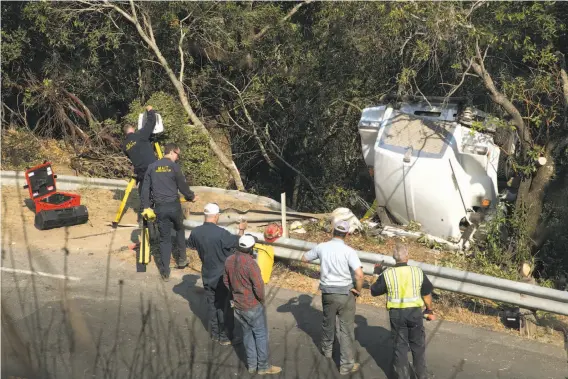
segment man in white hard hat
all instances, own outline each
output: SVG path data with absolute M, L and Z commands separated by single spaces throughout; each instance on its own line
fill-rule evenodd
M 244 235 L 239 239 L 239 243 L 235 253 L 226 259 L 225 266 L 224 283 L 233 295 L 235 317 L 243 328 L 243 340 L 247 358 L 248 371 L 252 374 L 256 373 L 263 375 L 280 373 L 282 369 L 269 363 L 269 351 L 268 334 L 266 314 L 264 305 L 265 301 L 264 284 L 259 267 L 252 255 L 256 240 L 252 235 Z
M 214 203 L 208 203 L 204 209 L 205 220 L 204 224 L 194 229 L 187 241 L 187 247 L 196 250 L 202 262 L 202 279 L 208 305 L 209 330 L 212 340 L 223 345 L 229 345 L 241 342 L 236 340 L 233 332 L 234 326 L 233 312 L 230 306 L 230 294 L 223 281 L 225 262 L 238 246 L 239 236 L 242 236 L 247 226 L 247 221 L 242 221 L 239 225 L 239 235 L 234 235 L 217 225 L 220 214 L 219 206 Z
M 302 260 L 308 262 L 320 259 L 320 289 L 322 293 L 323 315 L 321 349 L 322 354 L 327 358 L 331 358 L 334 339 L 336 331 L 336 316 L 339 320 L 340 364 L 340 375 L 348 375 L 359 370 L 360 364 L 355 362 L 354 349 L 354 323 L 356 304 L 356 298 L 360 293 L 363 283 L 363 275 L 361 262 L 355 250 L 345 244 L 345 239 L 349 233 L 350 225 L 345 221 L 338 221 L 334 226 L 333 237 L 330 241 L 319 244 L 303 255 Z

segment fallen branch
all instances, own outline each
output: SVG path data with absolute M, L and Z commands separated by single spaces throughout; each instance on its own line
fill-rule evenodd
M 298 4 L 291 9 L 278 23 L 280 24 L 286 21 L 292 17 L 301 7 L 308 4 L 312 2 L 314 0 L 307 0 L 303 2 Z M 261 31 L 253 36 L 252 41 L 256 41 L 263 37 L 273 26 L 271 25 L 266 25 L 265 27 L 261 29 Z

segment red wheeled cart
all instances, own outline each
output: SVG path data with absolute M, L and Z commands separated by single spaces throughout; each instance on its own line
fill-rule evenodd
M 86 223 L 88 220 L 88 211 L 85 205 L 80 204 L 81 195 L 70 193 L 56 191 L 56 176 L 54 173 L 50 162 L 44 162 L 43 164 L 27 169 L 24 176 L 27 184 L 23 187 L 28 189 L 30 197 L 34 204 L 35 212 L 35 225 L 38 229 L 43 230 Z

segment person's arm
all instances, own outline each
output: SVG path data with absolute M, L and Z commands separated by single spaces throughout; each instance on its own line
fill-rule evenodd
M 377 279 L 370 289 L 371 289 L 371 295 L 374 296 L 379 296 L 387 293 L 387 288 L 385 279 L 383 275 L 381 273 Z
M 241 220 L 239 224 L 239 231 L 238 235 L 241 236 L 243 236 L 246 229 L 248 225 L 248 222 L 245 220 Z
M 145 121 L 141 129 L 138 131 L 142 140 L 149 140 L 154 130 L 156 123 L 157 117 L 156 119 L 156 114 L 155 110 L 153 110 L 152 106 L 148 106 L 145 115 Z
M 228 273 L 227 262 L 225 262 L 225 271 L 223 277 L 223 281 L 225 285 L 225 287 L 229 289 L 230 291 L 230 284 L 229 277 Z
M 255 296 L 260 303 L 264 304 L 265 299 L 264 286 L 264 282 L 258 264 L 254 260 L 250 259 L 249 262 L 251 262 L 249 265 L 250 279 L 252 286 L 253 292 Z
M 431 312 L 433 308 L 432 299 L 433 286 L 432 284 L 426 275 L 426 274 L 423 273 L 423 280 L 421 288 L 421 295 L 424 301 L 427 310 Z
M 226 257 L 231 255 L 233 250 L 238 247 L 239 236 L 237 235 L 232 234 L 226 230 L 224 228 L 223 231 L 221 238 L 221 244 L 222 248 L 225 253 Z
M 197 250 L 196 249 L 195 241 L 193 237 L 193 233 L 191 233 L 189 237 L 186 241 L 186 247 L 193 250 Z
M 151 180 L 150 169 L 148 169 L 145 174 L 141 193 L 141 197 L 142 209 L 145 209 L 150 208 L 150 196 Z
M 178 188 L 187 201 L 193 201 L 195 197 L 195 195 L 193 191 L 191 191 L 187 183 L 179 165 L 175 163 L 173 165 L 177 186 Z
M 302 262 L 308 263 L 319 258 L 319 245 L 318 245 L 314 247 L 314 248 L 307 252 L 303 254 L 302 258 Z
M 354 273 L 354 278 L 355 294 L 359 296 L 362 289 L 364 281 L 364 275 L 362 269 L 362 265 L 360 260 L 356 252 L 353 250 L 349 253 L 348 262 L 349 266 Z

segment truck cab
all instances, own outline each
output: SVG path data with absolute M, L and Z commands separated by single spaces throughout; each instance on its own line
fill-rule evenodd
M 500 200 L 500 191 L 505 179 L 498 167 L 505 162 L 501 148 L 495 143 L 496 119 L 477 109 L 463 106 L 463 102 L 455 99 L 422 98 L 399 101 L 392 101 L 382 105 L 365 108 L 362 113 L 359 126 L 363 155 L 367 165 L 374 176 L 374 183 L 379 216 L 383 224 L 393 223 L 406 224 L 417 222 L 426 233 L 453 241 L 464 239 L 464 234 L 471 233 L 489 214 L 494 213 Z M 507 150 L 510 154 L 514 147 L 509 146 Z

